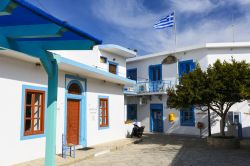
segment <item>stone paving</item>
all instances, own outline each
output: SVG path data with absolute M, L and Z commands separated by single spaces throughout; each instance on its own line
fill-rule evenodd
M 65 159 L 60 156 L 62 155 L 56 155 L 56 165 L 59 166 L 65 166 L 88 159 L 93 158 L 100 155 L 110 152 L 122 149 L 122 148 L 127 147 L 135 143 L 141 142 L 141 139 L 133 138 L 134 139 L 128 138 L 130 139 L 123 139 L 115 141 L 109 142 L 105 142 L 107 143 L 97 145 L 89 148 L 79 149 L 76 152 L 76 158 L 68 157 Z M 44 164 L 44 158 L 39 158 L 41 159 L 38 159 L 22 163 L 17 164 L 16 166 L 43 166 Z
M 134 144 L 120 150 L 112 152 L 90 159 L 82 161 L 71 166 L 165 166 L 169 165 L 174 166 L 250 166 L 250 150 L 236 149 L 232 150 L 226 149 L 213 149 L 206 146 L 205 139 L 194 138 L 181 136 L 169 136 L 158 134 L 145 134 L 143 140 L 140 144 Z

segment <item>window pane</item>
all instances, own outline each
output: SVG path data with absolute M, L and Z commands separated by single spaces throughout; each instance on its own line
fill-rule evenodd
M 25 115 L 27 119 L 27 117 L 30 118 L 31 116 L 31 106 L 26 106 L 26 110 Z
M 35 100 L 34 104 L 37 105 L 41 105 L 41 99 L 42 95 L 38 93 L 35 93 Z
M 103 123 L 105 126 L 106 122 L 106 118 L 103 118 Z
M 37 106 L 35 106 L 34 109 L 34 118 L 39 118 L 41 113 L 40 110 L 41 112 L 41 107 Z
M 103 113 L 102 109 L 99 110 L 100 116 L 104 116 L 103 115 L 102 111 Z
M 112 64 L 109 64 L 109 72 L 115 74 L 116 74 L 116 70 L 117 66 Z
M 26 98 L 26 104 L 29 105 L 31 104 L 32 98 L 32 93 L 27 93 Z
M 25 131 L 31 131 L 31 120 L 29 119 L 30 120 L 26 120 L 25 125 Z
M 102 125 L 103 124 L 102 117 L 100 117 L 99 120 L 100 125 Z
M 100 57 L 100 62 L 103 63 L 107 63 L 107 58 L 105 57 Z
M 39 131 L 40 129 L 40 119 L 34 119 L 34 131 Z
M 68 93 L 72 94 L 76 94 L 80 95 L 82 92 L 81 91 L 81 87 L 76 83 L 72 83 L 68 89 Z

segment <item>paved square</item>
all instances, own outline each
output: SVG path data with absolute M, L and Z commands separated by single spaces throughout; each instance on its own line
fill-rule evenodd
M 169 136 L 158 134 L 145 134 L 143 142 L 139 144 L 130 145 L 120 150 L 105 154 L 101 156 L 96 157 L 93 159 L 85 160 L 81 162 L 73 165 L 78 166 L 165 166 L 169 165 L 176 166 L 242 166 L 250 166 L 250 151 L 246 150 L 239 149 L 235 150 L 221 149 L 212 149 L 207 147 L 204 139 L 194 138 L 179 136 Z

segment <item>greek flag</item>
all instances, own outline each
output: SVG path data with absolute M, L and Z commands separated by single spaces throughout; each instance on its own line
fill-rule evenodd
M 173 27 L 174 25 L 174 20 L 175 22 L 174 17 L 174 12 L 172 13 L 169 15 L 168 15 L 165 17 L 161 19 L 155 24 L 154 25 L 153 27 L 156 29 L 161 29 L 169 27 Z

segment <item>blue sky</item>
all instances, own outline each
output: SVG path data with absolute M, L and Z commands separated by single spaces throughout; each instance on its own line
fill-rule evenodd
M 55 16 L 72 24 L 102 40 L 105 43 L 117 44 L 129 48 L 137 49 L 139 54 L 141 55 L 168 50 L 173 50 L 174 46 L 174 37 L 172 29 L 157 30 L 153 28 L 153 24 L 158 20 L 174 11 L 176 12 L 177 38 L 177 47 L 186 47 L 203 44 L 207 42 L 229 42 L 233 41 L 232 15 L 234 16 L 234 34 L 236 42 L 245 41 L 250 41 L 250 0 L 27 0 L 38 7 Z

